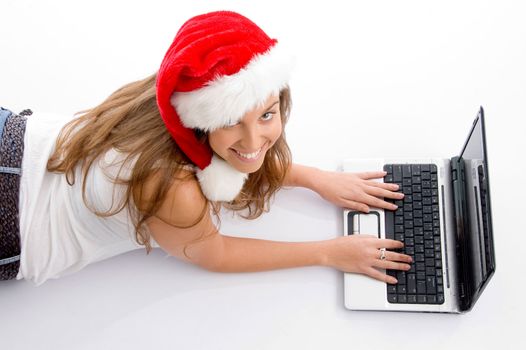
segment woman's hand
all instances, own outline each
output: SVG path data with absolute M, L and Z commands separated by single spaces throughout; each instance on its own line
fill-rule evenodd
M 404 197 L 403 193 L 393 192 L 398 190 L 398 185 L 378 182 L 372 180 L 384 177 L 386 173 L 382 171 L 378 172 L 352 173 L 344 172 L 321 171 L 315 189 L 318 194 L 323 198 L 341 207 L 347 208 L 368 213 L 371 206 L 384 209 L 396 210 L 397 206 L 391 203 L 384 201 L 383 198 L 387 198 L 399 200 Z
M 383 255 L 385 259 L 382 259 L 382 249 L 398 249 L 403 247 L 403 243 L 399 241 L 388 239 L 380 239 L 371 235 L 357 234 L 359 235 L 344 236 L 329 240 L 324 241 L 324 251 L 325 261 L 324 265 L 335 268 L 343 272 L 356 273 L 364 274 L 384 282 L 392 284 L 398 283 L 395 278 L 379 271 L 378 269 L 400 270 L 405 271 L 409 270 L 412 259 L 409 255 L 402 254 L 386 250 Z

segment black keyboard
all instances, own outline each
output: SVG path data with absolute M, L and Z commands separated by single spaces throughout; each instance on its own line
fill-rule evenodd
M 444 291 L 440 226 L 439 200 L 437 174 L 437 167 L 433 164 L 386 164 L 383 169 L 388 172 L 383 181 L 387 183 L 394 183 L 400 186 L 399 192 L 403 192 L 406 196 L 401 200 L 385 200 L 399 206 L 396 211 L 385 210 L 385 228 L 386 238 L 397 240 L 404 243 L 404 248 L 397 251 L 411 256 L 413 260 L 410 271 L 387 270 L 387 274 L 396 278 L 399 282 L 394 285 L 387 284 L 387 299 L 389 303 L 428 304 L 444 304 Z

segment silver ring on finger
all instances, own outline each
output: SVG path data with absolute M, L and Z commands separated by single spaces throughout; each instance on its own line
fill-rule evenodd
M 386 258 L 385 251 L 386 253 L 386 248 L 381 248 L 380 250 L 381 254 L 380 256 L 380 260 L 385 260 Z

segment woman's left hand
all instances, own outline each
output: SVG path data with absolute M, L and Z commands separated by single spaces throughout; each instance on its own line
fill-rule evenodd
M 376 172 L 352 173 L 344 172 L 322 171 L 318 179 L 315 191 L 323 198 L 341 207 L 347 208 L 364 212 L 369 212 L 371 206 L 384 209 L 396 210 L 397 206 L 391 203 L 386 202 L 383 198 L 400 200 L 404 197 L 404 193 L 394 192 L 398 190 L 398 185 L 385 183 L 374 181 L 374 179 L 379 179 L 384 177 L 386 173 L 382 171 Z

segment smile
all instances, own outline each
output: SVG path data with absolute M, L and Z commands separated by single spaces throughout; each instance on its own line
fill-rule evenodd
M 255 152 L 251 153 L 243 153 L 233 149 L 231 149 L 237 156 L 237 157 L 243 161 L 247 162 L 252 162 L 258 159 L 260 155 L 263 148 L 262 146 L 260 149 Z

